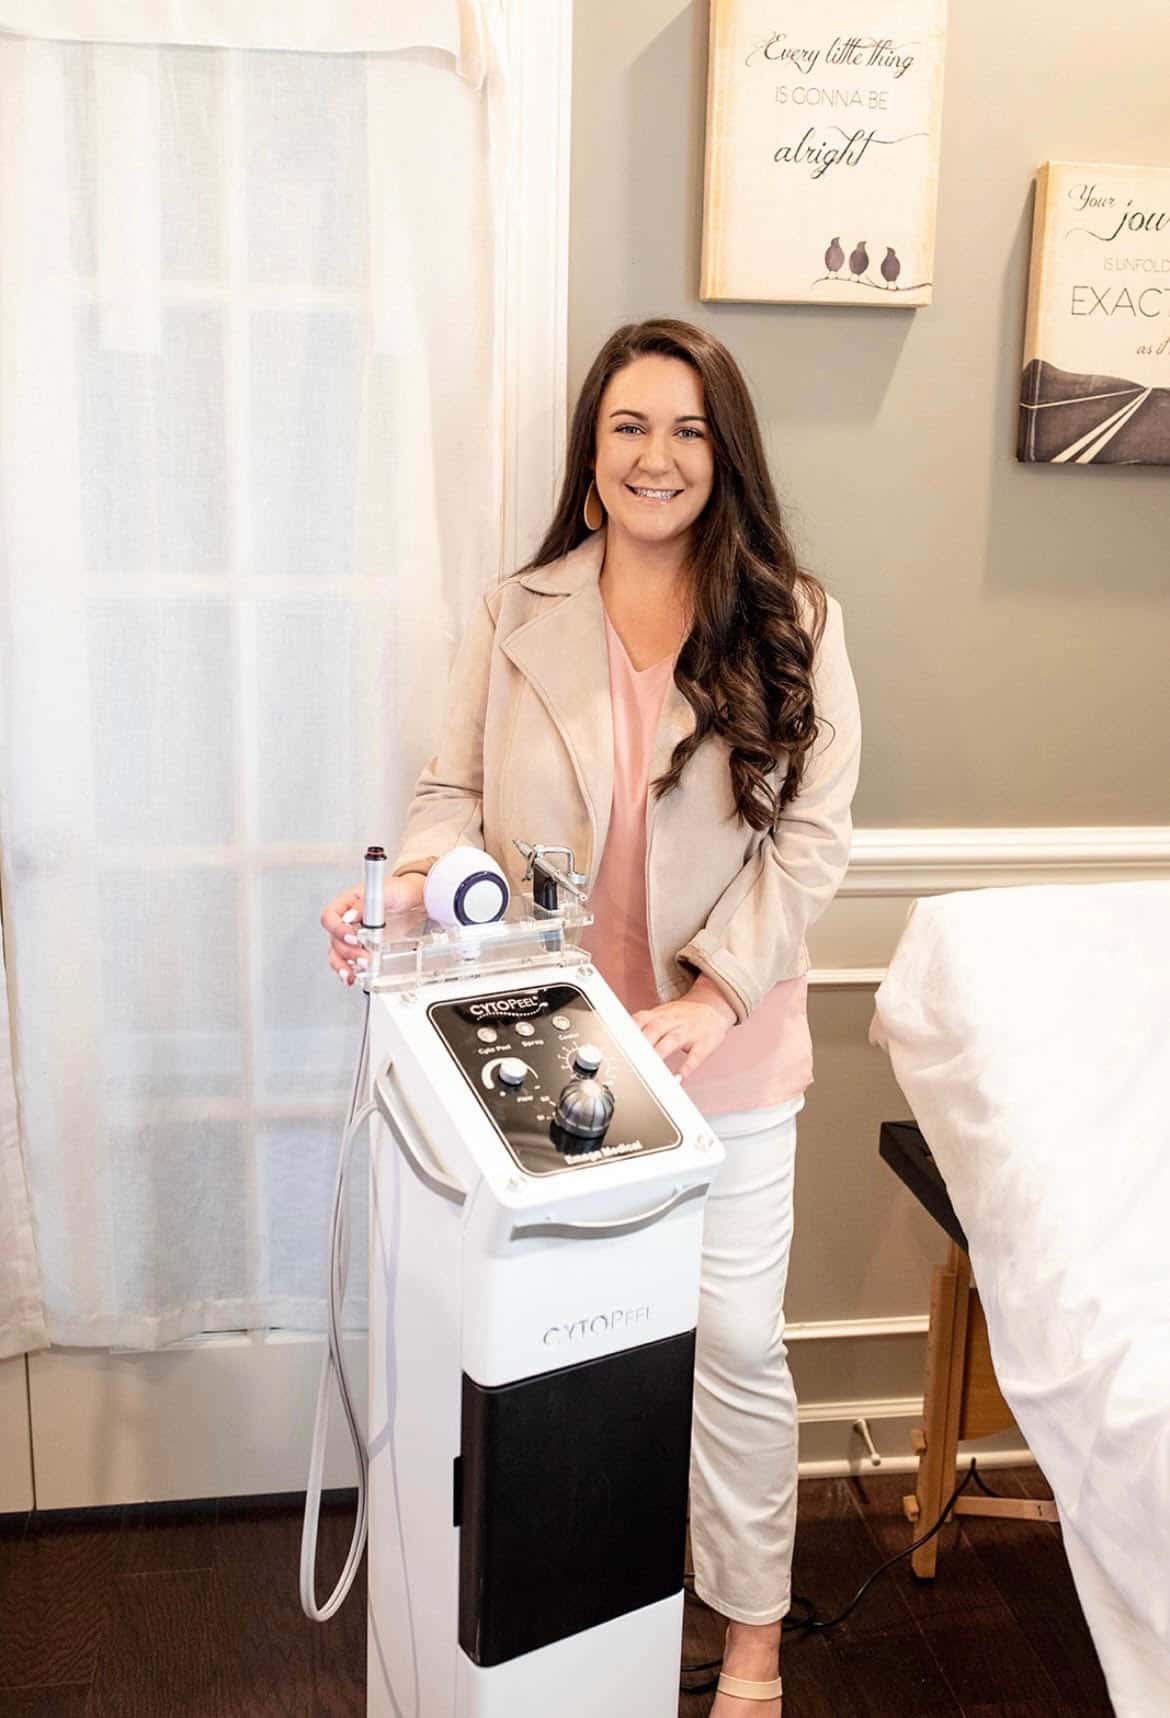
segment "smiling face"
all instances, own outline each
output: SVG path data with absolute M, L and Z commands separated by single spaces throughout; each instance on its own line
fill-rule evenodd
M 596 458 L 594 480 L 612 532 L 624 533 L 646 548 L 675 544 L 682 549 L 693 525 L 710 497 L 714 474 L 714 454 L 699 375 L 687 362 L 661 354 L 643 354 L 612 376 L 602 396 L 596 426 Z

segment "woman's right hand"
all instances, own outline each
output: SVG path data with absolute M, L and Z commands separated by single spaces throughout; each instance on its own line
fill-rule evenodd
M 344 984 L 352 986 L 359 970 L 364 969 L 367 959 L 354 929 L 363 916 L 364 890 L 359 886 L 343 893 L 326 905 L 321 914 L 320 921 L 329 939 L 328 962 Z M 417 872 L 387 879 L 384 892 L 386 917 L 421 906 L 426 878 Z

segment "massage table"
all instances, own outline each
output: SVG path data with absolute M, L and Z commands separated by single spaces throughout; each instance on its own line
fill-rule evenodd
M 916 901 L 877 997 L 871 1039 L 889 1052 L 894 1073 L 941 1173 L 967 1247 L 952 1239 L 953 1293 L 967 1291 L 973 1273 L 996 1385 L 1052 1487 L 1068 1560 L 1118 1718 L 1157 1718 L 1170 1713 L 1170 881 L 990 889 Z

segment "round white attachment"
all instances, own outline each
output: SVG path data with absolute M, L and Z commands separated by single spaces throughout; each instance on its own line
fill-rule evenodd
M 424 905 L 429 918 L 448 929 L 455 929 L 465 925 L 489 923 L 503 917 L 509 902 L 509 886 L 502 868 L 484 849 L 472 847 L 457 847 L 440 857 L 427 874 L 424 886 Z

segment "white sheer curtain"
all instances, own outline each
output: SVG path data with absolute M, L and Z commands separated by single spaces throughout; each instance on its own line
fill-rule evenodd
M 1 3 L 0 38 L 0 560 L 4 579 L 0 858 L 21 1145 L 0 1091 L 0 1355 L 44 1343 L 153 1347 L 200 1331 L 322 1324 L 324 1223 L 341 1114 L 356 1049 L 360 1003 L 328 973 L 317 918 L 322 901 L 356 877 L 367 841 L 393 842 L 412 779 L 440 720 L 448 661 L 475 590 L 499 575 L 503 435 L 497 341 L 504 82 L 490 0 L 387 6 Z
M 3 959 L 0 952 L 0 1361 L 47 1343 L 42 1291 L 20 1133 L 17 1097 L 12 1063 L 9 1013 Z

